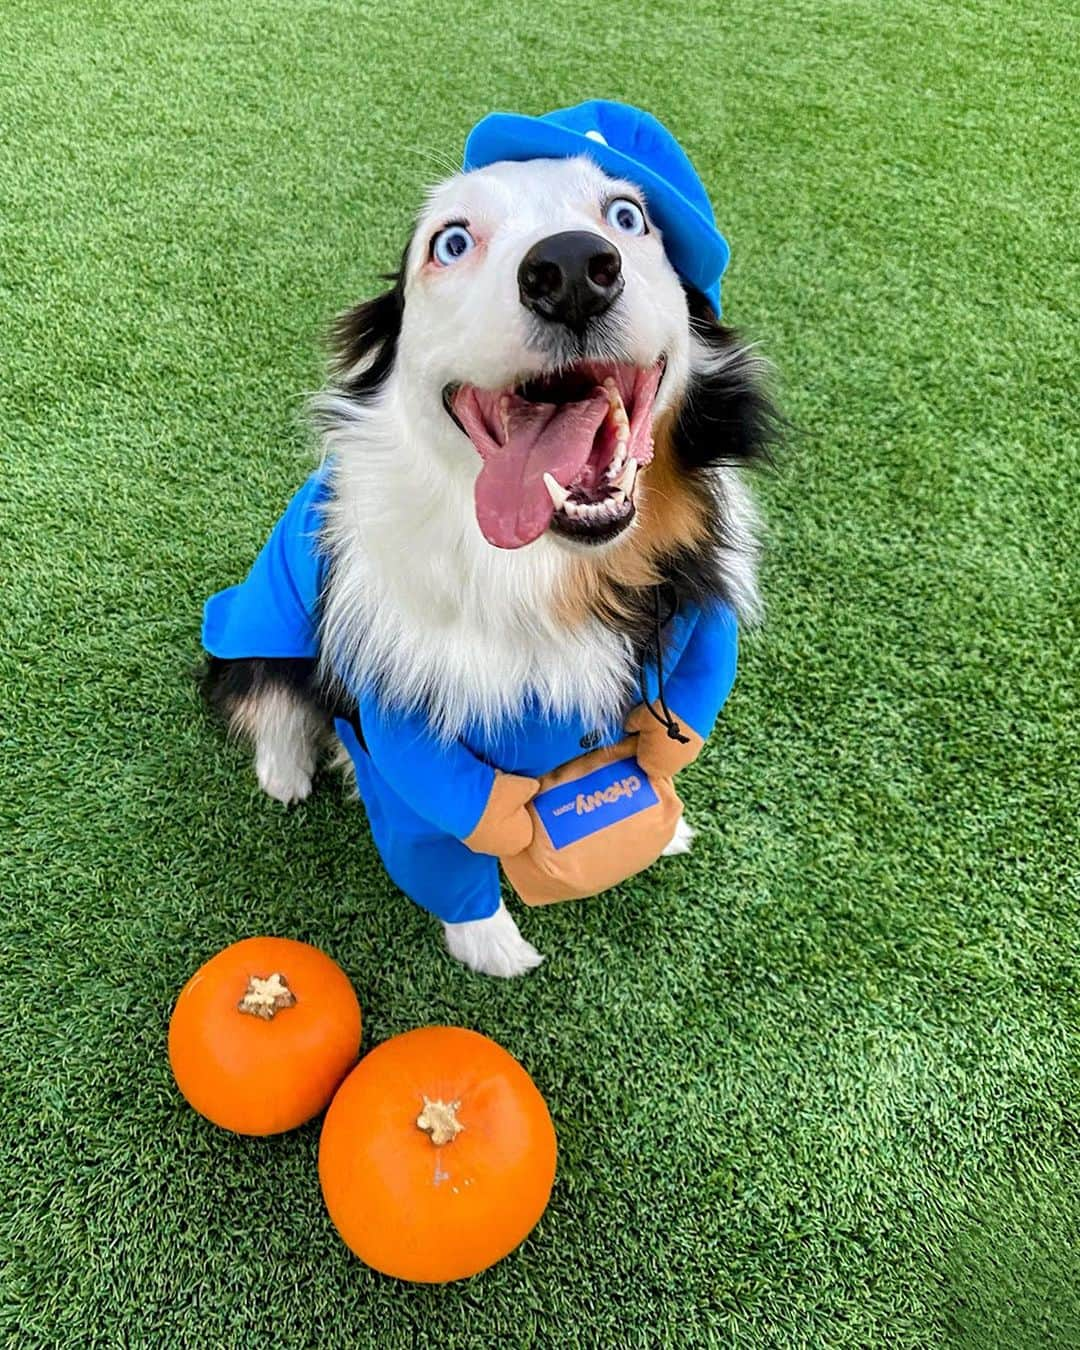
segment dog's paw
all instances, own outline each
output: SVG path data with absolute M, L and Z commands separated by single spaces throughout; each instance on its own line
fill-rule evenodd
M 301 764 L 294 762 L 282 762 L 280 758 L 258 756 L 256 760 L 256 773 L 260 787 L 270 796 L 286 805 L 305 800 L 310 795 L 312 788 L 312 775 Z
M 684 816 L 680 816 L 675 833 L 671 841 L 662 852 L 661 856 L 665 857 L 682 855 L 690 853 L 696 832 L 688 823 Z
M 519 976 L 538 966 L 545 959 L 521 934 L 514 920 L 501 902 L 499 909 L 490 918 L 453 924 L 444 922 L 446 946 L 451 955 L 476 972 L 503 978 Z

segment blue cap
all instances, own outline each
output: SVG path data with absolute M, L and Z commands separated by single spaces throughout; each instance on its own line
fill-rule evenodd
M 586 154 L 609 175 L 633 182 L 642 188 L 650 215 L 659 227 L 669 260 L 680 276 L 704 294 L 720 315 L 720 278 L 728 262 L 729 245 L 717 228 L 708 195 L 689 158 L 669 131 L 655 118 L 641 109 L 614 101 L 590 100 L 566 109 L 557 110 L 538 117 L 496 112 L 484 117 L 471 131 L 465 144 L 464 169 L 469 172 L 503 160 L 524 161 L 541 158 L 568 158 Z

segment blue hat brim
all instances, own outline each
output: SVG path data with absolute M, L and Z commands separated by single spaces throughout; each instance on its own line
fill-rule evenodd
M 650 216 L 659 227 L 669 258 L 678 273 L 708 297 L 719 315 L 719 280 L 726 267 L 730 253 L 728 244 L 712 222 L 676 188 L 635 159 L 591 137 L 538 118 L 521 114 L 491 113 L 476 124 L 465 143 L 464 171 L 482 168 L 497 162 L 587 156 L 609 175 L 637 184 L 643 190 Z

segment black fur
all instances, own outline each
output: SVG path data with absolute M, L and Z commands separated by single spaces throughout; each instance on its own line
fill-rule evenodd
M 752 351 L 734 330 L 719 323 L 707 299 L 693 287 L 685 287 L 693 332 L 718 358 L 726 358 L 714 375 L 694 379 L 673 428 L 673 447 L 680 464 L 691 472 L 715 465 L 743 465 L 771 462 L 771 449 L 779 437 L 780 417 L 762 382 Z
M 350 309 L 338 317 L 330 331 L 333 370 L 338 377 L 338 387 L 354 400 L 362 401 L 376 392 L 393 368 L 404 310 L 404 287 L 405 265 L 411 244 L 406 246 L 398 272 L 389 274 L 384 278 L 394 283 L 391 289 Z M 347 373 L 360 362 L 362 367 L 354 376 Z
M 730 603 L 719 562 L 721 555 L 734 547 L 721 505 L 707 479 L 707 470 L 720 466 L 749 466 L 772 463 L 772 449 L 779 437 L 781 421 L 750 352 L 736 331 L 719 323 L 705 296 L 690 286 L 685 287 L 693 331 L 702 342 L 718 354 L 730 357 L 712 374 L 694 379 L 672 428 L 672 446 L 678 462 L 686 473 L 688 490 L 702 493 L 706 505 L 710 536 L 703 545 L 682 548 L 659 560 L 661 621 L 666 622 L 683 603 L 706 604 L 718 597 Z M 631 617 L 620 620 L 619 628 L 628 635 L 639 660 L 655 643 L 656 597 L 651 590 L 620 592 L 620 610 Z
M 275 688 L 285 688 L 300 700 L 313 704 L 327 716 L 350 716 L 353 706 L 340 702 L 325 689 L 318 676 L 317 663 L 313 658 L 258 658 L 226 659 L 210 656 L 207 660 L 202 679 L 202 690 L 207 703 L 228 720 L 242 700 Z
M 285 687 L 304 697 L 313 697 L 317 688 L 315 660 L 300 658 L 267 658 L 230 660 L 209 656 L 203 678 L 203 692 L 210 705 L 219 711 L 226 713 L 239 701 L 270 686 Z

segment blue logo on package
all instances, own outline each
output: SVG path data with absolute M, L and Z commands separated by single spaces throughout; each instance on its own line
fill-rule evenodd
M 606 765 L 580 778 L 546 790 L 534 799 L 534 805 L 555 849 L 561 849 L 657 804 L 659 799 L 652 785 L 634 757 L 630 757 Z

